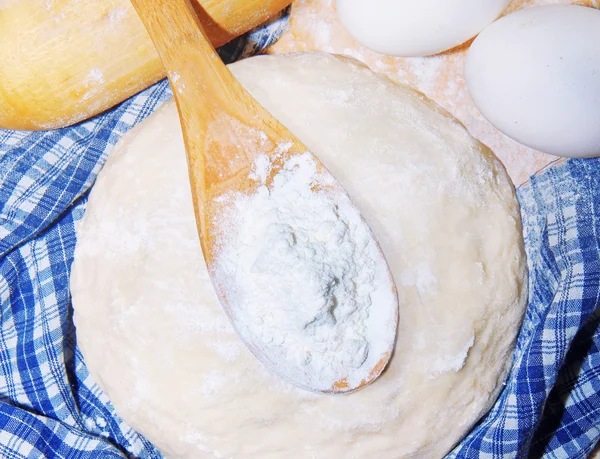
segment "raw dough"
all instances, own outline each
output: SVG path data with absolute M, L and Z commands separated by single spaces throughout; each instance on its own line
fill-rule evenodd
M 230 67 L 246 88 L 308 146 L 336 176 L 362 210 L 379 241 L 394 275 L 399 294 L 400 314 L 397 348 L 387 371 L 373 385 L 348 396 L 316 395 L 278 380 L 255 359 L 235 335 L 215 297 L 205 269 L 195 229 L 183 147 L 175 104 L 171 101 L 127 135 L 114 150 L 91 193 L 85 218 L 80 227 L 71 284 L 78 340 L 92 375 L 107 393 L 121 416 L 171 457 L 284 458 L 434 458 L 443 456 L 492 405 L 504 381 L 526 301 L 526 271 L 518 206 L 512 185 L 501 163 L 448 114 L 419 93 L 377 75 L 352 61 L 322 54 L 253 57 Z

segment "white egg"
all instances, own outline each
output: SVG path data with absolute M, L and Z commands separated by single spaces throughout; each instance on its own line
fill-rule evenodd
M 336 0 L 336 6 L 340 20 L 354 38 L 363 45 L 379 53 L 397 56 L 422 56 L 434 54 L 453 48 L 473 37 L 500 15 L 511 0 Z
M 466 81 L 473 100 L 481 112 L 495 127 L 519 142 L 535 149 L 558 156 L 585 157 L 600 155 L 600 10 L 573 5 L 535 7 L 519 11 L 502 18 L 483 31 L 474 42 L 468 53 L 466 65 Z

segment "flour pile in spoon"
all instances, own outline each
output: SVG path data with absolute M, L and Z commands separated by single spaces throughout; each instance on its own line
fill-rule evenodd
M 386 262 L 369 228 L 361 217 L 359 211 L 329 174 L 320 173 L 317 164 L 309 153 L 289 157 L 277 170 L 267 155 L 258 155 L 249 178 L 259 184 L 256 194 L 231 193 L 221 198 L 225 208 L 214 272 L 217 285 L 227 286 L 225 294 L 239 335 L 247 343 L 257 343 L 261 351 L 255 353 L 268 368 L 297 386 L 328 392 L 348 391 L 357 388 L 382 371 L 394 341 L 397 313 L 397 300 Z

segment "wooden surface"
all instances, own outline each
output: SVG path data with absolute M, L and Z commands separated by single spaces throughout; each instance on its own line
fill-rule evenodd
M 128 0 L 2 0 L 0 6 L 0 128 L 17 129 L 51 129 L 73 124 L 103 111 L 144 89 L 165 76 L 162 65 L 144 28 Z M 213 43 L 218 46 L 254 27 L 283 9 L 292 0 L 194 0 L 196 12 L 201 18 Z
M 490 147 L 503 162 L 516 185 L 523 183 L 534 173 L 556 158 L 533 150 L 517 143 L 498 131 L 486 121 L 475 107 L 467 91 L 463 74 L 464 62 L 468 43 L 440 55 L 422 58 L 397 58 L 380 55 L 360 46 L 345 30 L 337 18 L 333 0 L 296 0 L 293 5 L 291 17 L 290 28 L 278 43 L 270 49 L 269 53 L 279 53 L 303 50 L 320 50 L 333 53 L 350 55 L 364 62 L 374 70 L 386 74 L 391 78 L 409 85 L 424 93 L 450 112 L 462 122 L 474 136 Z M 536 5 L 557 4 L 577 4 L 596 7 L 600 7 L 600 0 L 513 0 L 506 13 L 522 8 Z

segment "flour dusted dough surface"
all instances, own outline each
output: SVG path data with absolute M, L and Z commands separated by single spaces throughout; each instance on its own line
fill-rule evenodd
M 303 391 L 277 379 L 261 366 L 237 337 L 213 294 L 197 241 L 183 147 L 175 105 L 171 101 L 127 135 L 113 151 L 91 194 L 86 215 L 80 227 L 71 284 L 78 340 L 92 375 L 105 390 L 121 416 L 151 440 L 169 457 L 296 458 L 441 458 L 490 407 L 502 387 L 526 301 L 526 271 L 517 201 L 505 170 L 491 152 L 469 136 L 464 128 L 422 95 L 379 76 L 353 62 L 323 54 L 255 57 L 229 66 L 245 87 L 316 154 L 349 192 L 376 234 L 393 272 L 399 293 L 400 318 L 396 351 L 385 374 L 371 386 L 348 396 L 323 396 Z

